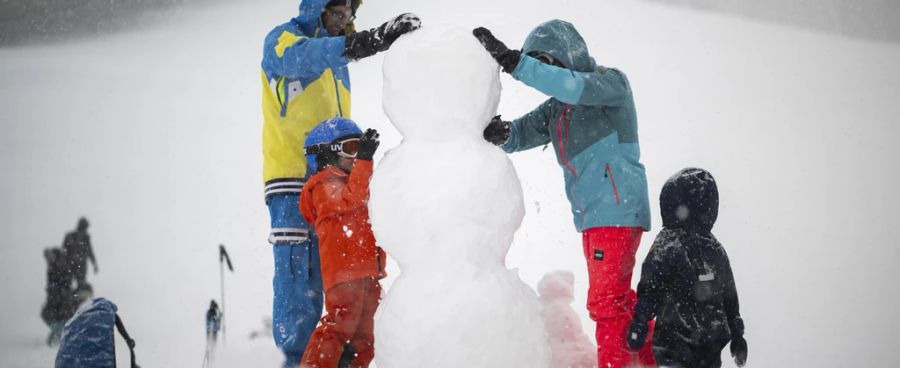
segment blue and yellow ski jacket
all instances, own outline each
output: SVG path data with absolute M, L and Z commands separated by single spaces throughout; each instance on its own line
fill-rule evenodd
M 299 15 L 287 22 L 274 28 L 266 37 L 263 52 L 261 79 L 262 83 L 262 107 L 264 119 L 262 140 L 263 156 L 263 178 L 266 185 L 266 196 L 277 194 L 299 194 L 307 171 L 303 145 L 307 133 L 319 122 L 337 116 L 349 117 L 351 109 L 351 88 L 348 69 L 349 59 L 342 55 L 345 48 L 345 36 L 329 36 L 322 23 L 321 14 L 328 0 L 302 0 L 299 6 Z M 352 22 L 345 30 L 345 35 L 353 32 Z
M 625 75 L 617 70 L 597 65 L 589 53 L 585 42 L 572 24 L 557 19 L 541 24 L 532 31 L 525 41 L 519 63 L 513 73 L 513 77 L 551 97 L 531 112 L 513 121 L 510 138 L 502 147 L 508 153 L 525 150 L 551 143 L 564 174 L 566 192 L 578 231 L 604 226 L 621 226 L 650 228 L 650 212 L 646 177 L 644 167 L 640 162 L 636 113 L 630 85 Z M 544 64 L 527 54 L 533 51 L 548 54 L 563 64 L 565 68 Z

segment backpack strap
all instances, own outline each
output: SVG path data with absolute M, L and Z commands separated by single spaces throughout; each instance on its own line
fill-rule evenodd
M 117 313 L 116 315 L 115 324 L 117 329 L 122 336 L 125 340 L 128 346 L 130 351 L 131 361 L 131 368 L 140 368 L 136 363 L 135 353 L 134 352 L 135 342 L 130 336 L 127 332 L 122 321 Z

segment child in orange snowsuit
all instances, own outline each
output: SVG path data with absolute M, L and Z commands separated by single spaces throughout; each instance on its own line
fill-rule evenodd
M 301 367 L 367 367 L 374 357 L 374 315 L 379 303 L 381 292 L 379 280 L 385 276 L 385 253 L 377 246 L 369 222 L 368 207 L 369 183 L 373 168 L 372 158 L 378 145 L 378 132 L 369 128 L 364 135 L 351 119 L 335 118 L 321 123 L 310 132 L 305 143 L 310 165 L 316 173 L 306 183 L 300 195 L 300 211 L 309 223 L 313 224 L 316 233 L 320 240 L 320 253 L 326 313 L 313 333 L 302 358 Z

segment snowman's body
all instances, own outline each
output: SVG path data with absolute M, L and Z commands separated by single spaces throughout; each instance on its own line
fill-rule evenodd
M 376 314 L 376 364 L 381 368 L 422 367 L 548 367 L 550 355 L 537 297 L 504 262 L 514 234 L 524 215 L 522 192 L 515 170 L 503 151 L 482 140 L 482 130 L 496 111 L 500 90 L 498 67 L 468 30 L 458 29 L 422 29 L 398 41 L 384 59 L 384 110 L 404 137 L 403 143 L 388 152 L 375 171 L 371 185 L 370 214 L 378 243 L 399 263 L 402 273 L 391 287 Z

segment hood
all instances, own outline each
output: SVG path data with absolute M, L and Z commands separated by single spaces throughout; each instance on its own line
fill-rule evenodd
M 662 189 L 660 196 L 660 205 L 664 228 L 681 228 L 694 231 L 707 232 L 711 231 L 717 218 L 719 198 L 716 182 L 710 173 L 702 169 L 696 168 L 687 168 L 680 171 L 668 179 Z
M 301 0 L 299 7 L 299 12 L 298 16 L 294 17 L 293 21 L 298 24 L 304 34 L 314 38 L 319 36 L 319 29 L 323 28 L 321 22 L 321 16 L 324 9 L 330 0 Z M 355 32 L 355 27 L 353 21 L 345 27 L 345 34 L 351 34 Z M 353 11 L 355 15 L 363 0 L 353 0 L 354 7 Z
M 526 54 L 532 51 L 538 51 L 547 53 L 561 62 L 566 68 L 581 72 L 591 72 L 595 70 L 596 64 L 594 60 L 589 54 L 586 43 L 582 37 L 571 23 L 559 20 L 552 20 L 541 24 L 531 31 L 527 37 L 521 51 Z

